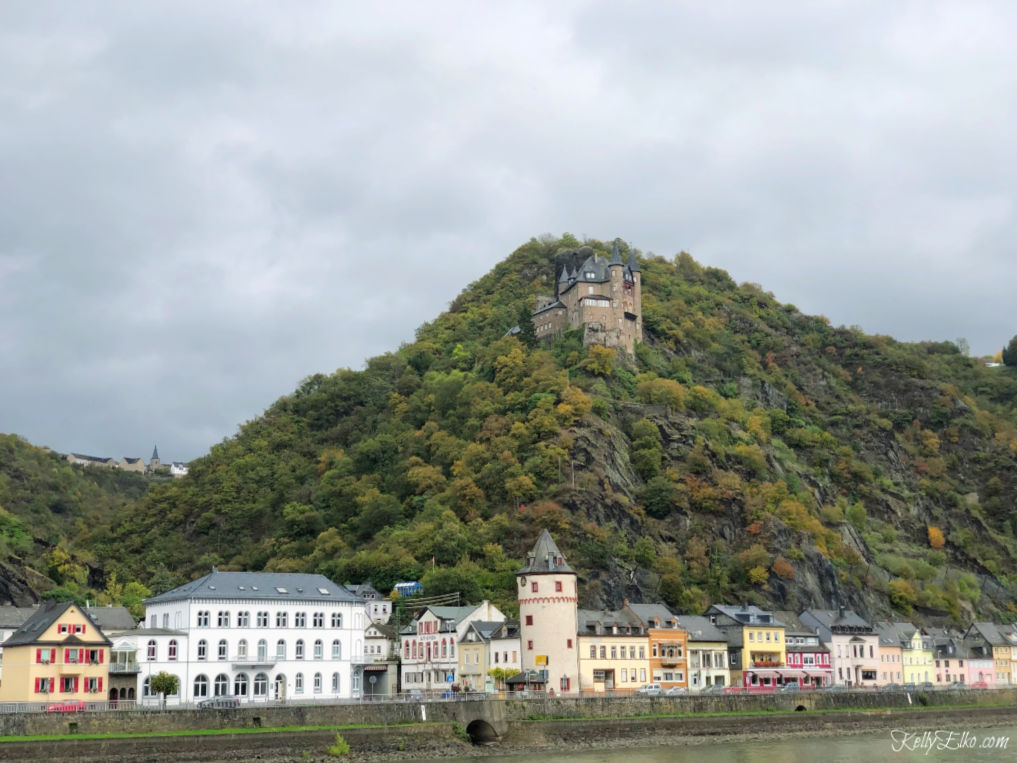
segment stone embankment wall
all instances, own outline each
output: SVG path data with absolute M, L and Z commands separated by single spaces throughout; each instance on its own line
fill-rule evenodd
M 1017 705 L 1017 688 L 994 691 L 932 691 L 925 693 L 883 692 L 804 692 L 799 695 L 738 695 L 673 697 L 569 698 L 412 703 L 408 702 L 321 705 L 248 706 L 233 710 L 142 710 L 65 714 L 32 713 L 0 715 L 0 736 L 16 736 L 76 733 L 82 734 L 151 733 L 208 729 L 342 725 L 386 725 L 431 722 L 468 724 L 475 720 L 485 720 L 501 734 L 511 722 L 535 719 L 585 719 L 677 714 L 767 711 L 822 710 L 927 706 L 984 705 Z

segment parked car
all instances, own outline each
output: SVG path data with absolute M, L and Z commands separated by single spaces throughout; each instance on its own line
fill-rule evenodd
M 61 702 L 53 703 L 47 706 L 47 712 L 52 713 L 58 713 L 81 712 L 85 711 L 86 707 L 86 703 L 81 700 L 68 700 Z
M 746 688 L 739 686 L 728 686 L 723 688 L 723 694 L 739 694 L 746 693 Z
M 786 683 L 777 688 L 777 693 L 793 693 L 801 691 L 800 685 L 796 681 L 791 683 Z
M 719 684 L 713 684 L 715 685 L 708 686 L 702 689 L 700 693 L 704 695 L 720 695 L 725 693 L 726 686 Z
M 681 687 L 672 687 L 663 691 L 663 696 L 684 696 L 689 694 L 688 689 Z
M 197 707 L 201 709 L 235 709 L 240 707 L 240 700 L 234 697 L 221 696 L 211 698 L 198 702 Z
M 663 693 L 663 689 L 659 683 L 650 683 L 636 690 L 636 695 L 649 696 L 661 696 Z
M 833 684 L 823 688 L 822 691 L 827 692 L 835 693 L 846 692 L 850 690 L 846 685 L 842 684 Z
M 936 689 L 935 685 L 931 682 L 921 682 L 917 687 L 917 690 L 922 691 L 931 691 Z
M 910 682 L 903 685 L 904 690 L 907 691 L 912 692 L 917 690 L 917 686 L 914 682 Z
M 424 701 L 425 699 L 423 692 L 419 690 L 410 690 L 402 695 L 402 699 L 413 702 L 420 701 Z
M 987 682 L 981 681 L 983 682 L 973 682 L 968 685 L 971 689 L 988 689 L 989 687 Z
M 904 690 L 904 686 L 900 684 L 894 683 L 890 683 L 879 688 L 883 691 L 900 691 Z
M 952 690 L 967 690 L 969 687 L 969 685 L 963 682 L 955 681 L 948 685 L 946 688 Z

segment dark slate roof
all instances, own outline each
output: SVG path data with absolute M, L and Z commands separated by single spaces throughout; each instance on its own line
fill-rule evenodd
M 476 632 L 482 642 L 489 642 L 493 634 L 499 630 L 502 625 L 502 622 L 488 621 L 475 621 L 470 623 L 468 630 L 472 630 Z
M 171 590 L 145 600 L 146 605 L 165 602 L 193 599 L 221 600 L 226 599 L 248 599 L 322 602 L 327 601 L 364 602 L 344 587 L 319 574 L 260 572 L 214 572 Z
M 627 265 L 629 270 L 634 273 L 640 271 L 635 255 L 635 251 L 630 249 L 630 253 Z
M 707 617 L 691 615 L 678 615 L 678 619 L 679 625 L 687 631 L 688 637 L 688 641 L 705 642 L 726 642 L 727 639 L 724 633 L 713 624 L 710 621 Z
M 876 631 L 878 635 L 880 645 L 885 646 L 903 646 L 904 643 L 909 643 L 917 629 L 913 624 L 904 622 L 893 622 L 883 621 L 876 624 Z
M 372 622 L 367 627 L 367 629 L 373 628 L 383 635 L 385 637 L 389 639 L 395 639 L 398 635 L 397 629 L 393 624 L 389 623 Z
M 873 631 L 872 625 L 850 609 L 836 610 L 809 609 L 802 613 L 810 615 L 817 621 L 832 632 L 841 634 L 854 632 L 860 630 L 869 632 Z
M 498 624 L 499 628 L 490 634 L 490 639 L 507 639 L 518 638 L 520 635 L 520 626 L 518 621 L 507 620 Z
M 598 625 L 602 626 L 603 632 L 597 635 L 637 635 L 641 629 L 641 623 L 638 618 L 622 610 L 590 610 L 581 609 L 577 610 L 578 630 L 579 634 L 594 634 Z M 618 634 L 611 633 L 612 626 L 618 626 L 619 630 Z M 633 632 L 623 632 L 624 628 Z
M 0 628 L 19 628 L 34 614 L 38 611 L 38 607 L 19 607 L 6 605 L 0 607 Z
M 85 611 L 98 626 L 105 631 L 110 630 L 129 630 L 135 628 L 136 621 L 127 608 L 122 606 L 108 606 L 106 607 L 86 607 Z
M 659 604 L 629 603 L 627 606 L 630 611 L 635 614 L 646 628 L 653 627 L 654 618 L 659 619 L 662 628 L 667 628 L 675 616 L 665 605 Z
M 548 304 L 535 311 L 534 311 L 533 315 L 536 316 L 546 311 L 558 308 L 564 308 L 565 306 L 560 300 L 556 300 Z
M 143 460 L 139 457 L 131 458 L 133 457 L 124 457 L 125 461 L 130 464 L 134 464 L 142 461 Z
M 754 605 L 746 605 L 712 605 L 707 613 L 715 611 L 733 620 L 739 625 L 753 625 L 783 627 L 783 623 L 773 616 L 771 612 L 765 611 Z M 724 623 L 718 627 L 725 627 Z
M 369 581 L 359 584 L 348 584 L 344 587 L 354 595 L 365 600 L 381 600 L 385 598 L 382 594 L 375 589 Z
M 3 642 L 4 647 L 27 645 L 42 643 L 40 639 L 43 633 L 58 620 L 71 607 L 79 609 L 91 625 L 91 632 L 85 632 L 86 639 L 75 635 L 68 635 L 54 643 L 109 644 L 109 640 L 104 636 L 101 630 L 82 609 L 72 602 L 56 602 L 50 601 L 41 607 L 19 628 L 8 639 Z
M 112 460 L 111 458 L 107 457 L 97 457 L 89 455 L 76 453 L 71 453 L 75 458 L 98 462 L 106 463 Z
M 458 625 L 461 621 L 472 613 L 477 609 L 477 605 L 469 605 L 467 606 L 430 606 L 426 609 L 443 621 L 451 621 L 454 625 Z
M 969 635 L 972 629 L 977 633 L 988 643 L 993 646 L 1005 646 L 1010 645 L 1008 641 L 1000 630 L 1000 626 L 989 622 L 974 622 L 969 630 Z
M 792 611 L 784 610 L 774 612 L 775 617 L 779 620 L 784 623 L 786 636 L 805 636 L 818 637 L 818 634 L 811 628 L 802 623 L 798 616 Z
M 613 243 L 612 252 L 612 256 L 609 262 L 609 266 L 618 265 L 622 265 L 622 261 L 620 255 L 619 248 L 617 239 Z
M 119 631 L 112 633 L 115 637 L 132 636 L 187 636 L 186 632 L 164 628 L 143 628 L 139 627 L 127 630 Z
M 556 545 L 549 532 L 545 528 L 539 537 L 535 545 L 528 555 L 524 567 L 518 571 L 517 575 L 551 573 L 570 573 L 575 574 Z
M 158 453 L 157 446 L 154 446 L 152 455 L 151 460 L 160 460 L 159 457 Z

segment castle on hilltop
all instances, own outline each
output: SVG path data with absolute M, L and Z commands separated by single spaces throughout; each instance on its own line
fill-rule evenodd
M 630 355 L 634 355 L 635 341 L 642 341 L 641 275 L 634 251 L 630 251 L 627 263 L 623 263 L 616 239 L 610 261 L 586 245 L 573 253 L 572 262 L 583 258 L 578 266 L 573 269 L 569 260 L 565 261 L 556 279 L 554 296 L 538 296 L 532 318 L 537 339 L 549 339 L 568 329 L 584 328 L 584 347 L 595 344 L 626 351 Z

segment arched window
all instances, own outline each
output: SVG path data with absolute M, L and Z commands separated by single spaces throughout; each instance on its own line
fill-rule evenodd
M 324 627 L 324 613 L 320 612 L 316 612 L 313 616 L 313 627 L 318 628 Z
M 253 694 L 255 697 L 267 695 L 268 687 L 268 676 L 264 673 L 257 673 L 254 679 L 253 688 Z
M 219 611 L 217 621 L 218 627 L 224 627 L 228 628 L 230 625 L 230 615 L 229 611 Z
M 197 660 L 207 660 L 207 641 L 203 639 L 198 641 L 197 648 Z
M 318 694 L 322 692 L 322 673 L 315 673 L 313 679 L 313 693 Z
M 445 640 L 446 639 L 443 639 L 441 645 L 441 655 L 443 658 L 448 656 L 447 651 L 447 644 Z
M 449 657 L 455 657 L 455 645 L 454 641 L 450 641 L 449 644 Z
M 297 695 L 303 693 L 304 686 L 303 677 L 303 673 L 297 673 L 295 676 L 294 691 Z
M 337 695 L 340 691 L 340 673 L 332 673 L 332 693 Z
M 258 640 L 257 649 L 257 658 L 258 662 L 263 662 L 267 661 L 267 643 L 265 639 Z
M 286 645 L 284 639 L 277 640 L 276 660 L 286 660 Z
M 319 660 L 323 659 L 323 642 L 319 639 L 314 642 L 313 651 L 314 659 Z
M 304 659 L 304 643 L 302 639 L 297 641 L 295 647 L 295 659 L 300 660 Z
M 248 652 L 248 643 L 246 639 L 241 639 L 238 643 L 237 649 L 237 653 L 238 659 L 246 659 Z
M 144 698 L 153 696 L 150 683 L 151 679 L 150 677 L 146 677 L 143 682 L 141 696 Z
M 218 660 L 225 661 L 228 657 L 228 649 L 227 642 L 224 638 L 218 642 Z
M 168 658 L 171 662 L 177 660 L 177 654 L 178 644 L 175 639 L 170 639 L 168 646 Z
M 410 642 L 408 641 L 404 643 L 404 659 L 410 659 Z M 339 642 L 333 642 L 333 650 L 335 647 L 335 645 Z
M 332 613 L 331 620 L 331 628 L 342 628 L 342 614 L 338 612 Z
M 147 658 L 150 662 L 156 660 L 157 652 L 156 642 L 154 639 L 148 641 L 147 646 Z
M 332 642 L 332 659 L 337 660 L 341 659 L 342 650 L 341 649 L 341 642 L 337 639 Z M 409 644 L 407 641 L 406 648 L 406 657 L 409 658 Z
M 243 611 L 238 613 L 237 620 L 237 628 L 246 628 L 250 626 L 250 615 L 249 611 Z
M 208 697 L 208 679 L 204 674 L 196 676 L 194 683 L 194 696 L 198 698 Z
M 220 674 L 216 676 L 214 684 L 214 696 L 224 696 L 228 694 L 229 686 L 229 677 L 225 674 Z
M 277 612 L 276 617 L 276 628 L 284 628 L 288 627 L 288 613 L 284 612 Z
M 306 628 L 306 612 L 297 612 L 294 616 L 294 628 Z
M 238 697 L 246 697 L 248 692 L 248 676 L 244 673 L 240 673 L 235 677 L 234 684 L 234 695 Z

